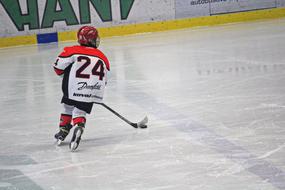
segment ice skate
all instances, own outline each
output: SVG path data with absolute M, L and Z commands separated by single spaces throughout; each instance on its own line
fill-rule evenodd
M 55 137 L 57 141 L 57 145 L 59 146 L 65 139 L 67 135 L 68 135 L 70 130 L 72 127 L 72 125 L 70 124 L 68 124 L 64 126 L 60 126 L 59 129 L 60 129 L 58 133 L 55 134 Z
M 84 123 L 80 123 L 76 125 L 74 131 L 70 144 L 70 146 L 69 146 L 71 150 L 71 151 L 75 151 L 78 147 L 81 139 L 81 135 L 83 134 L 84 128 Z

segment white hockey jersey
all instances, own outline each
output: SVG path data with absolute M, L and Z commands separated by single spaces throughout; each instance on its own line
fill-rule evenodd
M 65 47 L 63 52 L 59 55 L 54 65 L 55 72 L 59 75 L 64 75 L 62 87 L 64 96 L 69 99 L 81 102 L 102 102 L 105 86 L 107 83 L 107 74 L 110 70 L 110 65 L 108 60 L 106 56 L 99 50 L 95 48 L 83 46 L 77 46 Z

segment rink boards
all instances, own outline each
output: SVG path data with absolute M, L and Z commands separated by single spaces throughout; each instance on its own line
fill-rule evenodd
M 76 1 L 63 1 L 59 0 L 47 1 L 39 1 L 35 0 L 31 1 L 15 0 L 16 1 L 1 0 L 0 13 L 0 47 L 4 47 L 22 45 L 63 41 L 76 40 L 75 34 L 79 27 L 83 25 L 94 25 L 99 28 L 102 37 L 116 36 L 147 32 L 152 32 L 190 27 L 205 26 L 238 22 L 242 22 L 260 19 L 268 19 L 285 17 L 285 0 L 261 0 L 257 1 L 247 0 L 240 1 L 224 0 L 188 0 L 142 1 L 129 0 L 125 1 L 115 1 L 113 0 L 101 2 L 93 0 Z

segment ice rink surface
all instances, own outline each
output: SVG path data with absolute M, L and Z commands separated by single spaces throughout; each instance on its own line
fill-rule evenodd
M 190 29 L 102 39 L 100 49 L 108 56 L 111 63 L 111 75 L 105 94 L 105 103 L 133 122 L 141 120 L 146 114 L 149 118 L 148 129 L 134 129 L 104 108 L 95 104 L 92 114 L 87 116 L 87 125 L 78 151 L 71 153 L 68 147 L 70 135 L 63 146 L 57 147 L 54 143 L 54 135 L 57 131 L 61 109 L 61 79 L 55 75 L 52 65 L 64 46 L 76 44 L 76 42 L 0 49 L 0 106 L 1 129 L 0 138 L 0 190 L 166 190 L 285 190 L 285 19 Z

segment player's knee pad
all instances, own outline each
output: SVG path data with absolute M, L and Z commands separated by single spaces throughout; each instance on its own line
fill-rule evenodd
M 83 110 L 79 109 L 75 107 L 73 110 L 72 114 L 73 116 L 73 118 L 77 118 L 81 117 L 85 118 L 86 116 L 86 112 Z
M 74 108 L 74 106 L 66 105 L 68 104 L 63 103 L 63 112 L 62 113 L 66 115 L 72 115 Z

